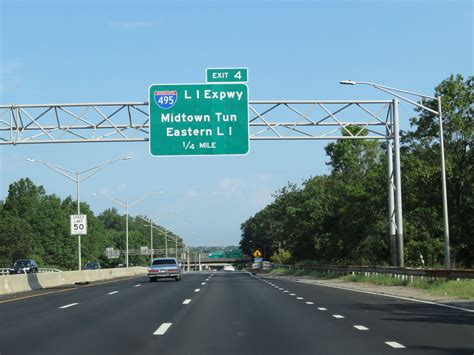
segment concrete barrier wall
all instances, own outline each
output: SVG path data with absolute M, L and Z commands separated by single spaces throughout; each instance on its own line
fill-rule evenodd
M 146 275 L 147 271 L 147 267 L 133 267 L 129 268 L 122 268 L 108 269 L 75 271 L 57 272 L 32 274 L 10 275 L 0 275 L 0 295 L 10 294 L 27 291 L 64 286 L 73 285 L 79 283 L 84 283 L 100 281 L 123 277 Z

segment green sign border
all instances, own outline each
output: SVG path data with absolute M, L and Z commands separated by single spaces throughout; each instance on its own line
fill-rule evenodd
M 154 83 L 149 86 L 147 95 L 149 100 L 148 110 L 150 126 L 149 141 L 149 152 L 152 157 L 197 157 L 216 156 L 220 157 L 225 156 L 245 156 L 249 154 L 250 150 L 250 126 L 248 123 L 248 110 L 250 98 L 249 97 L 249 89 L 247 83 L 243 82 L 213 82 L 209 83 Z M 152 154 L 152 143 L 151 134 L 152 130 L 151 117 L 151 108 L 152 104 L 151 89 L 154 86 L 185 86 L 187 85 L 213 85 L 217 86 L 232 85 L 245 85 L 247 92 L 246 109 L 247 107 L 247 149 L 245 153 L 239 153 L 205 154 Z

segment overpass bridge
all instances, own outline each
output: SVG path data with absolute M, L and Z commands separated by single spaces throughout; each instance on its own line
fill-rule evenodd
M 201 258 L 196 255 L 190 255 L 190 258 L 185 261 L 183 259 L 183 265 L 187 271 L 200 270 L 217 270 L 222 268 L 226 265 L 232 264 L 233 265 L 243 265 L 247 263 L 251 262 L 251 257 L 245 256 L 238 258 L 210 258 L 201 256 Z

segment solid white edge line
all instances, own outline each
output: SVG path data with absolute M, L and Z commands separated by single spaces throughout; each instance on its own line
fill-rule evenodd
M 199 289 L 195 289 L 194 292 L 199 292 L 201 290 Z
M 172 324 L 173 323 L 162 323 L 159 328 L 152 334 L 154 335 L 164 335 L 168 329 Z
M 183 304 L 189 304 L 191 301 L 191 299 L 187 299 L 183 301 Z
M 405 346 L 397 342 L 392 341 L 388 341 L 384 343 L 392 347 L 393 348 L 406 348 Z
M 314 283 L 306 282 L 298 280 L 284 279 L 287 281 L 295 282 L 313 285 L 317 286 L 333 288 L 362 293 L 391 298 L 400 299 L 415 302 L 433 305 L 454 309 L 469 312 L 474 314 L 474 310 L 464 308 L 460 307 L 443 304 L 430 301 L 427 301 L 411 298 L 400 296 L 384 294 L 369 291 L 359 290 L 339 286 L 331 285 L 327 285 L 318 283 Z
M 70 304 L 59 307 L 59 309 L 63 309 L 71 307 L 80 304 L 78 303 L 74 303 Z
M 112 295 L 117 293 L 120 291 L 111 291 L 113 292 L 109 292 L 108 295 Z
M 359 330 L 365 330 L 363 331 L 368 330 L 370 329 L 366 327 L 361 325 L 354 325 L 353 327 Z

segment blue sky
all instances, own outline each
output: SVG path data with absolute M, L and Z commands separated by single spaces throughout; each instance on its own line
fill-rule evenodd
M 375 82 L 429 94 L 438 83 L 453 73 L 473 75 L 473 1 L 48 1 L 0 1 L 0 104 L 146 101 L 149 84 L 204 82 L 206 67 L 248 67 L 250 100 L 307 99 L 390 99 L 386 94 L 367 87 L 340 86 L 338 81 L 348 79 Z M 115 163 L 81 185 L 82 197 L 98 213 L 114 205 L 102 198 L 90 196 L 92 192 L 102 192 L 123 200 L 133 200 L 150 192 L 163 190 L 165 194 L 148 199 L 131 210 L 132 215 L 145 214 L 180 234 L 189 245 L 222 245 L 237 244 L 240 238 L 240 224 L 272 200 L 271 194 L 289 181 L 300 183 L 303 179 L 328 172 L 324 150 L 325 142 L 252 141 L 249 155 L 242 157 L 152 158 L 145 143 L 67 144 L 0 146 L 0 200 L 6 197 L 9 184 L 23 177 L 29 177 L 48 192 L 64 197 L 75 194 L 74 184 L 43 166 L 26 162 L 26 158 L 45 160 L 73 170 L 81 170 L 124 155 L 133 155 L 133 160 Z M 414 114 L 410 106 L 401 105 L 401 126 L 408 129 L 408 119 Z

